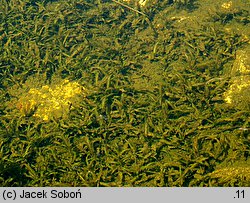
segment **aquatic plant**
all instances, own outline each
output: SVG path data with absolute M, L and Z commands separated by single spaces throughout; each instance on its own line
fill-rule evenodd
M 195 6 L 190 6 L 194 1 L 149 1 L 142 7 L 128 3 L 131 9 L 111 1 L 66 0 L 34 2 L 24 0 L 14 1 L 1 0 L 0 5 L 0 129 L 0 186 L 170 186 L 248 186 L 249 133 L 250 125 L 249 109 L 239 109 L 230 107 L 225 101 L 225 95 L 233 81 L 228 73 L 235 62 L 235 53 L 249 45 L 248 30 L 240 29 L 248 26 L 248 9 L 240 3 L 237 11 L 223 11 L 221 2 L 206 4 L 212 0 L 195 1 Z M 231 178 L 222 176 L 227 169 Z M 221 10 L 213 10 L 217 5 Z M 245 163 L 237 164 L 240 159 Z
M 52 78 L 52 82 L 50 84 L 46 84 L 46 81 L 40 81 L 45 78 L 43 78 L 38 75 L 35 75 L 25 81 L 25 83 L 20 86 L 16 85 L 10 88 L 8 91 L 10 98 L 10 100 L 6 103 L 9 108 L 9 115 L 13 110 L 13 114 L 22 115 L 20 116 L 29 117 L 31 116 L 42 119 L 44 121 L 48 121 L 52 119 L 59 119 L 66 118 L 72 108 L 75 108 L 75 105 L 80 102 L 80 98 L 83 99 L 86 95 L 86 90 L 79 83 L 65 79 L 58 79 Z

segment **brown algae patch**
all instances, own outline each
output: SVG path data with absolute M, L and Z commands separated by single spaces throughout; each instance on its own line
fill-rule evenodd
M 71 110 L 75 106 L 80 103 L 82 97 L 86 97 L 86 89 L 79 84 L 79 83 L 75 81 L 71 81 L 67 79 L 58 79 L 50 84 L 46 84 L 40 85 L 33 81 L 37 81 L 33 79 L 30 80 L 28 79 L 24 84 L 18 87 L 14 87 L 9 91 L 11 96 L 15 98 L 8 103 L 12 104 L 10 105 L 14 111 L 18 111 L 20 116 L 33 117 L 38 118 L 44 121 L 48 121 L 52 119 L 66 118 Z
M 249 185 L 250 177 L 250 167 L 244 166 L 240 166 L 236 167 L 229 167 L 218 169 L 213 172 L 210 175 L 209 173 L 211 185 L 212 186 L 231 186 L 239 184 L 245 185 Z M 217 182 L 217 185 L 216 184 Z

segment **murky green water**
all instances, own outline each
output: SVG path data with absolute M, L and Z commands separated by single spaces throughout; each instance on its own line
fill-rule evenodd
M 241 55 L 249 52 L 250 23 L 250 4 L 243 0 L 221 1 L 203 0 L 188 0 L 162 1 L 158 0 L 136 1 L 126 1 L 60 0 L 56 1 L 0 0 L 0 159 L 0 186 L 250 186 L 250 176 L 249 157 L 250 149 L 249 90 L 249 54 Z

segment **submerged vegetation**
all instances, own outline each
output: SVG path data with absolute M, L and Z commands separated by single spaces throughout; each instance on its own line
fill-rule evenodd
M 249 88 L 235 95 L 238 100 L 231 106 L 224 95 L 236 84 L 234 76 L 243 77 L 231 74 L 237 68 L 239 53 L 249 48 L 250 26 L 250 4 L 242 0 L 229 1 L 223 0 L 218 1 L 206 0 L 200 1 L 179 0 L 173 1 L 147 0 L 143 6 L 138 5 L 139 1 L 50 0 L 37 1 L 29 0 L 0 0 L 0 186 L 250 186 L 249 156 L 250 152 L 250 133 Z M 245 67 L 249 67 L 249 58 L 244 61 Z M 244 83 L 249 85 L 249 72 L 247 78 Z
M 48 85 L 44 85 L 38 88 L 38 84 L 41 83 L 40 79 L 42 79 L 39 75 L 35 75 L 32 79 L 27 79 L 25 83 L 20 87 L 14 86 L 8 91 L 12 99 L 6 104 L 10 107 L 9 110 L 9 114 L 13 117 L 18 115 L 27 117 L 32 116 L 39 118 L 45 121 L 48 121 L 52 119 L 61 119 L 67 116 L 71 108 L 81 101 L 83 103 L 83 98 L 86 92 L 77 82 L 71 82 L 68 80 L 57 81 L 57 84 Z M 47 83 L 44 79 L 43 83 Z M 79 96 L 82 95 L 82 97 Z

